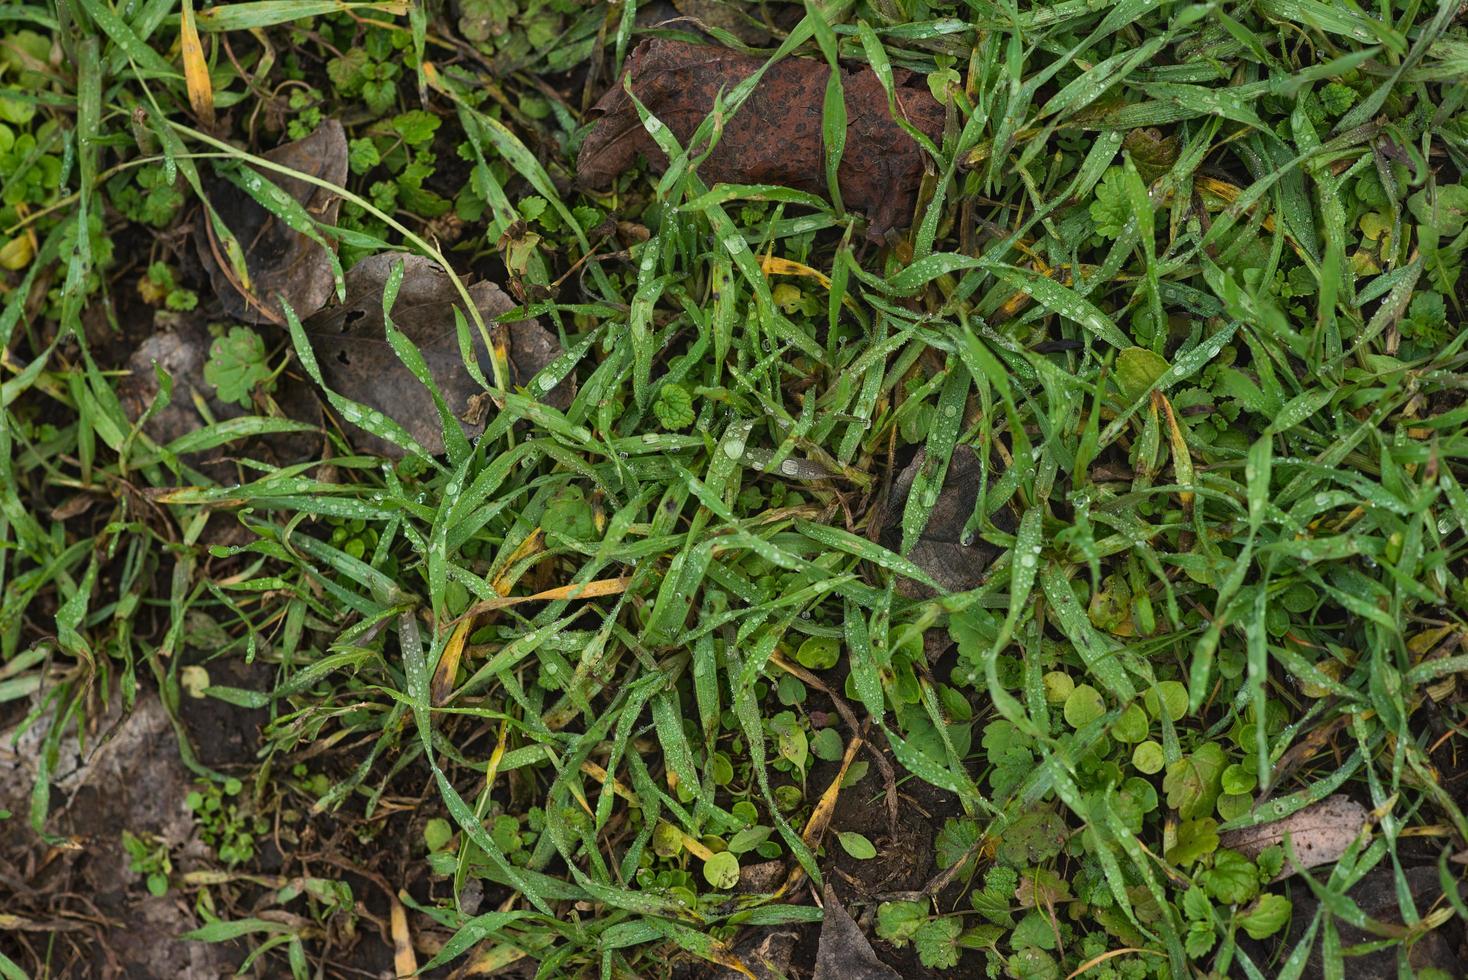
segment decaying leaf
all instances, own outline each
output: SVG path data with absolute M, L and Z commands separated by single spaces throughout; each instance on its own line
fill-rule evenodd
M 1337 861 L 1359 834 L 1368 816 L 1366 808 L 1345 795 L 1336 794 L 1280 820 L 1224 833 L 1220 837 L 1220 846 L 1240 852 L 1252 860 L 1268 847 L 1283 844 L 1286 835 L 1290 836 L 1299 865 L 1293 868 L 1288 861 L 1280 877 L 1286 877 L 1302 869 L 1307 869 Z
M 906 557 L 951 592 L 967 591 L 981 584 L 984 573 L 1001 551 L 977 537 L 965 542 L 963 531 L 973 512 L 980 486 L 981 466 L 977 453 L 970 446 L 957 446 L 952 453 L 944 481 L 923 533 Z M 912 486 L 926 459 L 926 450 L 920 450 L 894 481 L 891 499 L 886 508 L 887 524 L 882 535 L 882 544 L 895 549 L 901 541 L 901 515 Z M 902 577 L 898 582 L 898 591 L 911 598 L 931 598 L 935 594 L 931 588 Z M 1017 526 L 1007 505 L 991 516 L 994 526 L 1011 533 Z M 991 469 L 989 484 L 993 485 L 996 475 Z
M 215 337 L 198 321 L 180 320 L 144 339 L 127 361 L 128 372 L 118 383 L 119 400 L 129 419 L 136 424 L 159 395 L 157 367 L 171 380 L 170 399 L 145 420 L 142 431 L 158 445 L 165 445 L 206 425 L 208 420 L 200 409 L 200 403 L 213 421 L 225 421 L 247 414 L 238 404 L 220 399 L 214 386 L 206 380 L 205 369 Z M 185 457 L 192 466 L 217 479 L 226 473 L 218 463 L 233 454 L 263 455 L 277 462 L 292 462 L 313 456 L 319 448 L 320 435 L 306 432 L 285 432 L 253 437 L 243 451 L 232 445 Z M 322 420 L 319 404 L 310 389 L 289 375 L 282 375 L 273 396 L 283 415 L 317 427 Z
M 792 56 L 771 67 L 739 111 L 725 121 L 718 144 L 697 171 L 706 182 L 779 184 L 816 194 L 826 193 L 822 122 L 829 67 L 824 63 Z M 869 215 L 869 237 L 880 242 L 888 230 L 909 225 L 926 160 L 919 146 L 892 118 L 882 85 L 870 68 L 841 75 L 848 125 L 838 177 L 843 204 Z M 764 60 L 715 47 L 653 38 L 640 44 L 627 61 L 633 93 L 684 145 L 713 108 L 719 91 L 727 92 L 762 66 Z M 578 180 L 588 188 L 605 189 L 643 154 L 655 170 L 665 169 L 667 161 L 643 126 L 620 78 L 592 110 L 598 121 L 584 143 L 578 161 Z M 945 114 L 919 76 L 894 69 L 898 110 L 914 127 L 936 141 L 941 135 Z
M 866 937 L 841 904 L 832 886 L 827 882 L 823 894 L 824 917 L 818 942 L 817 959 L 812 980 L 899 980 L 900 976 L 896 971 L 879 960 Z
M 485 392 L 467 370 L 461 352 L 453 310 L 461 299 L 450 277 L 427 257 L 399 254 L 380 254 L 361 261 L 346 274 L 347 301 L 315 316 L 304 324 L 327 386 L 338 393 L 395 419 L 427 450 L 436 454 L 444 451 L 440 416 L 429 392 L 396 355 L 386 338 L 382 299 L 386 283 L 396 263 L 405 265 L 401 286 L 390 316 L 395 327 L 418 347 L 445 402 L 471 438 L 483 430 L 483 421 L 463 421 L 473 399 Z M 505 324 L 511 384 L 522 386 L 562 351 L 556 339 L 534 319 Z M 468 286 L 469 294 L 486 323 L 517 305 L 491 281 Z M 403 455 L 399 446 L 352 426 L 354 442 L 359 449 L 392 457 Z M 564 410 L 573 395 L 567 382 L 541 396 L 541 400 Z M 469 330 L 482 373 L 491 378 L 490 355 L 476 329 Z
M 218 399 L 203 377 L 213 337 L 201 323 L 183 322 L 147 337 L 132 354 L 127 365 L 129 372 L 118 384 L 119 399 L 130 420 L 136 423 L 160 392 L 154 364 L 172 380 L 172 391 L 167 405 L 158 410 L 144 423 L 143 431 L 158 444 L 164 445 L 206 424 L 195 404 L 195 396 L 202 398 L 209 412 L 219 421 L 244 415 L 239 405 Z
M 198 221 L 195 233 L 195 246 L 227 316 L 250 323 L 284 323 L 279 299 L 282 295 L 302 319 L 321 309 L 332 297 L 335 284 L 331 256 L 318 242 L 292 228 L 226 180 L 214 184 L 210 197 L 218 214 L 241 244 L 250 278 L 248 291 L 233 275 L 220 244 L 213 237 L 207 220 Z M 306 138 L 282 145 L 262 156 L 269 161 L 337 185 L 345 182 L 348 166 L 346 134 L 338 120 L 328 119 Z M 312 219 L 334 225 L 341 199 L 324 188 L 271 171 L 263 175 L 302 206 Z

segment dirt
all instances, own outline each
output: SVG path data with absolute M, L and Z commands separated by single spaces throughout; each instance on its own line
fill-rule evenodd
M 180 892 L 152 897 L 141 875 L 130 870 L 120 831 L 154 836 L 168 845 L 179 874 L 208 865 L 207 852 L 195 836 L 192 818 L 184 803 L 194 779 L 179 759 L 172 725 L 156 693 L 142 692 L 130 713 L 116 698 L 81 740 L 74 733 L 62 739 L 52 782 L 51 815 L 45 826 L 60 842 L 48 845 L 24 821 L 24 800 L 32 785 L 45 731 L 37 727 L 23 733 L 13 749 L 7 735 L 0 750 L 0 802 L 18 814 L 0 827 L 0 906 L 32 923 L 59 924 L 53 945 L 43 931 L 20 930 L 0 937 L 0 950 L 22 965 L 49 963 L 49 975 L 84 978 L 211 978 L 232 974 L 244 951 L 232 944 L 209 945 L 175 938 L 197 924 Z
M 209 697 L 193 697 L 185 693 L 179 703 L 179 714 L 197 758 L 204 765 L 227 772 L 235 768 L 246 770 L 255 763 L 262 727 L 270 720 L 267 710 L 241 707 Z M 185 660 L 191 665 L 203 666 L 208 672 L 211 684 L 250 690 L 267 690 L 272 684 L 274 668 L 257 661 L 251 665 L 238 656 L 226 656 L 211 662 L 200 656 L 188 655 Z
M 881 769 L 873 763 L 860 781 L 841 791 L 825 840 L 825 856 L 820 867 L 827 884 L 870 940 L 877 959 L 905 978 L 931 978 L 981 974 L 983 967 L 981 955 L 968 953 L 956 972 L 929 970 L 920 963 L 912 946 L 901 949 L 875 938 L 874 919 L 879 902 L 920 891 L 942 870 L 934 864 L 934 837 L 947 818 L 963 814 L 956 796 L 912 777 L 898 786 L 897 825 L 890 826 Z M 821 923 L 784 928 L 795 933 L 794 949 L 789 954 L 790 977 L 811 977 L 816 969 Z M 877 858 L 860 860 L 843 851 L 835 835 L 842 830 L 862 833 L 877 847 Z M 773 936 L 774 929 L 741 938 L 735 947 L 748 953 Z M 834 773 L 835 765 L 817 767 L 810 776 L 811 785 L 821 785 Z M 886 759 L 896 767 L 889 750 L 883 749 Z M 809 901 L 803 890 L 798 901 Z M 865 750 L 860 757 L 873 762 Z
M 194 908 L 202 889 L 182 883 L 190 872 L 226 873 L 229 881 L 208 888 L 220 919 L 273 914 L 277 884 L 300 875 L 346 880 L 356 901 L 354 929 L 333 925 L 326 939 L 306 943 L 310 959 L 321 958 L 330 977 L 392 977 L 393 962 L 386 880 L 405 887 L 421 902 L 439 898 L 420 858 L 422 826 L 433 808 L 420 808 L 421 795 L 402 795 L 428 786 L 426 773 L 410 766 L 394 781 L 373 819 L 363 819 L 360 797 L 351 799 L 339 812 L 305 819 L 309 801 L 277 780 L 267 784 L 264 810 L 295 811 L 294 822 L 276 822 L 244 866 L 224 870 L 211 848 L 200 839 L 185 800 L 199 780 L 182 762 L 176 730 L 155 690 L 143 689 L 130 712 L 116 699 L 104 710 L 100 705 L 80 740 L 73 731 L 61 740 L 52 779 L 48 843 L 30 828 L 26 815 L 46 730 L 26 730 L 12 747 L 10 730 L 0 732 L 0 806 L 14 815 L 0 824 L 0 914 L 17 917 L 18 927 L 0 932 L 0 951 L 36 976 L 200 980 L 233 975 L 253 944 L 252 940 L 213 944 L 178 939 L 203 923 Z M 198 764 L 251 782 L 268 713 L 184 694 L 178 716 Z M 172 886 L 162 898 L 149 893 L 144 874 L 132 871 L 122 841 L 123 830 L 166 847 L 172 862 Z M 273 667 L 229 657 L 205 664 L 212 683 L 261 691 L 273 681 Z M 310 763 L 336 780 L 355 767 L 349 750 Z M 255 976 L 281 976 L 284 961 L 264 959 L 253 968 Z M 294 838 L 283 854 L 275 836 L 283 831 Z M 420 938 L 432 938 L 421 921 L 410 917 Z M 306 914 L 299 899 L 285 911 Z M 191 665 L 204 660 L 191 652 Z
M 1468 949 L 1462 922 L 1455 917 L 1439 928 L 1429 931 L 1409 948 L 1408 957 L 1413 974 L 1432 967 L 1453 978 L 1468 975 Z M 1349 896 L 1365 915 L 1379 922 L 1399 926 L 1403 921 L 1396 890 L 1396 870 L 1387 862 L 1369 872 L 1349 890 Z M 1437 866 L 1425 865 L 1404 869 L 1410 893 L 1418 914 L 1423 916 L 1445 902 Z M 1345 959 L 1345 975 L 1352 980 L 1394 980 L 1399 974 L 1395 947 Z M 1275 948 L 1288 951 L 1297 944 L 1314 919 L 1319 903 L 1306 884 L 1296 880 L 1287 892 L 1295 906 L 1287 938 Z M 1373 942 L 1381 938 L 1337 918 L 1335 922 L 1342 949 Z M 1301 975 L 1301 980 L 1322 980 L 1326 975 L 1318 938 Z M 1268 958 L 1265 945 L 1245 939 L 1241 939 L 1241 946 L 1268 975 L 1279 966 Z
M 878 856 L 870 860 L 855 860 L 833 841 L 827 849 L 829 863 L 825 871 L 840 901 L 871 940 L 878 959 L 906 978 L 918 978 L 981 975 L 984 968 L 981 954 L 967 952 L 955 971 L 930 970 L 921 964 L 911 944 L 901 950 L 875 937 L 875 914 L 880 901 L 911 897 L 946 869 L 936 866 L 934 844 L 936 836 L 948 818 L 964 815 L 956 796 L 911 776 L 898 787 L 898 827 L 891 833 L 883 800 L 882 776 L 874 764 L 860 783 L 842 794 L 830 831 L 858 831 L 874 842 Z M 804 938 L 794 960 L 802 963 L 801 953 L 809 953 L 814 964 L 816 929 Z M 946 889 L 938 895 L 940 910 L 949 912 L 952 902 L 944 902 L 953 889 Z M 888 750 L 884 751 L 898 773 L 902 772 Z

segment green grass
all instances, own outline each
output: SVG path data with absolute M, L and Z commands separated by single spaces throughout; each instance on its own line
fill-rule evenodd
M 45 731 L 37 791 L 0 822 L 0 834 L 52 835 L 47 770 L 65 729 L 154 687 L 174 713 L 186 688 L 271 715 L 239 805 L 369 822 L 387 794 L 430 788 L 410 858 L 437 889 L 401 892 L 412 930 L 449 939 L 429 963 L 534 961 L 543 976 L 658 976 L 679 956 L 724 961 L 743 927 L 820 922 L 807 889 L 730 897 L 731 867 L 778 859 L 816 883 L 871 844 L 822 823 L 844 793 L 880 807 L 883 765 L 852 738 L 889 750 L 904 793 L 921 780 L 945 792 L 934 869 L 954 871 L 941 893 L 885 897 L 874 934 L 935 969 L 1013 977 L 1299 976 L 1314 948 L 1331 976 L 1351 975 L 1346 925 L 1382 936 L 1394 956 L 1468 912 L 1458 895 L 1379 924 L 1351 896 L 1368 871 L 1434 863 L 1451 885 L 1468 835 L 1463 763 L 1468 458 L 1463 263 L 1468 237 L 1468 36 L 1456 2 L 1054 3 L 771 4 L 795 26 L 758 50 L 935 75 L 949 116 L 911 231 L 884 246 L 862 246 L 862 217 L 807 193 L 703 183 L 665 127 L 671 177 L 631 172 L 602 197 L 571 190 L 585 110 L 641 35 L 630 4 L 461 3 L 458 23 L 439 4 L 239 3 L 196 12 L 219 130 L 200 121 L 181 67 L 178 4 L 82 2 L 0 11 L 0 329 L 5 351 L 0 437 L 0 720 Z M 159 446 L 123 410 L 116 389 L 128 349 L 153 330 L 138 291 L 166 318 L 211 304 L 177 223 L 201 221 L 214 174 L 251 163 L 265 180 L 283 175 L 258 155 L 334 116 L 347 126 L 353 162 L 336 228 L 343 267 L 390 247 L 428 255 L 465 283 L 490 272 L 554 333 L 567 351 L 516 392 L 500 356 L 480 382 L 495 404 L 482 438 L 424 459 L 396 425 L 326 395 L 330 458 L 277 469 L 230 450 L 228 480 L 200 472 L 189 453 L 298 428 L 270 397 L 273 378 L 319 376 L 300 324 L 262 328 L 214 376 L 250 409 Z M 1303 883 L 1270 883 L 1282 853 L 1240 859 L 1218 834 L 1278 819 L 1340 792 L 1366 805 L 1373 831 Z M 209 940 L 246 936 L 260 955 L 301 976 L 320 929 L 246 914 L 244 884 L 174 877 Z M 974 590 L 913 600 L 898 579 L 932 580 L 912 548 L 937 532 L 991 546 L 997 557 Z M 973 447 L 984 471 L 978 505 L 959 527 L 933 525 L 943 477 L 957 448 Z M 232 659 L 268 666 L 274 683 L 257 692 L 188 677 L 182 654 L 203 633 L 214 638 L 205 670 Z M 343 417 L 410 451 L 400 463 L 354 453 Z M 496 905 L 470 917 L 445 898 L 473 878 Z M 323 923 L 354 914 L 325 884 L 310 899 Z M 564 413 L 532 397 L 568 377 L 578 393 Z M 904 503 L 891 486 L 917 449 L 927 456 Z M 169 861 L 133 838 L 151 889 Z M 218 793 L 228 777 L 199 763 L 183 740 L 184 760 Z M 46 975 L 0 953 L 0 976 Z M 498 326 L 463 321 L 466 343 Z

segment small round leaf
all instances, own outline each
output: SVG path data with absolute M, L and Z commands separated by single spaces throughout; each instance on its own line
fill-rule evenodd
M 737 857 L 727 850 L 713 855 L 705 862 L 703 871 L 705 879 L 716 889 L 729 890 L 739 883 L 740 865 Z
M 1164 755 L 1161 745 L 1154 741 L 1148 740 L 1137 745 L 1132 754 L 1132 765 L 1140 772 L 1147 775 L 1153 775 L 1162 770 L 1164 763 Z
M 812 637 L 805 640 L 796 652 L 796 659 L 803 666 L 811 670 L 823 670 L 834 666 L 839 658 L 839 641 L 833 637 Z
M 1105 705 L 1100 692 L 1090 685 L 1082 684 L 1073 689 L 1064 704 L 1063 712 L 1066 722 L 1073 728 L 1078 729 L 1102 716 L 1105 712 Z

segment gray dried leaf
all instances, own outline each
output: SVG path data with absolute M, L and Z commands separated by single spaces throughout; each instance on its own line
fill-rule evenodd
M 1345 795 L 1336 794 L 1282 819 L 1220 834 L 1220 846 L 1239 852 L 1252 859 L 1269 847 L 1283 844 L 1287 835 L 1290 839 L 1298 862 L 1297 867 L 1286 866 L 1280 877 L 1287 877 L 1297 871 L 1335 862 L 1341 857 L 1358 836 L 1368 817 L 1367 809 Z
M 790 975 L 790 960 L 800 935 L 790 927 L 764 926 L 751 928 L 735 942 L 731 951 L 749 972 L 744 972 L 728 967 L 713 968 L 704 980 L 748 980 L 751 973 L 756 980 L 783 980 Z
M 386 338 L 382 301 L 385 286 L 395 264 L 403 263 L 404 275 L 391 315 L 394 326 L 418 347 L 444 400 L 470 439 L 483 430 L 483 420 L 465 421 L 473 400 L 484 393 L 464 364 L 453 311 L 463 303 L 450 277 L 435 262 L 420 256 L 390 253 L 368 257 L 346 274 L 346 301 L 304 322 L 326 385 L 341 395 L 392 417 L 430 453 L 444 452 L 441 419 L 429 391 L 399 359 Z M 505 324 L 511 385 L 522 386 L 563 351 L 557 339 L 534 319 Z M 494 282 L 481 282 L 467 287 L 471 299 L 486 323 L 517 306 Z M 403 449 L 358 427 L 349 426 L 357 449 L 400 458 Z M 469 330 L 480 369 L 486 378 L 492 375 L 490 355 L 476 329 Z M 573 393 L 565 381 L 540 399 L 560 409 L 568 407 Z
M 950 592 L 968 591 L 981 584 L 986 570 L 999 554 L 999 549 L 980 539 L 964 541 L 963 531 L 975 507 L 982 473 L 980 459 L 971 446 L 958 446 L 953 451 L 943 483 L 925 529 L 905 556 Z M 895 550 L 901 541 L 901 516 L 915 479 L 927 459 L 926 450 L 920 450 L 895 479 L 890 500 L 886 508 L 887 522 L 881 537 L 881 544 Z M 911 598 L 932 598 L 935 594 L 931 588 L 905 578 L 898 578 L 898 591 Z M 994 526 L 1011 533 L 1017 526 L 1007 505 L 990 516 Z M 990 487 L 998 476 L 990 471 Z
M 245 414 L 237 404 L 220 401 L 204 378 L 212 337 L 202 323 L 181 321 L 144 339 L 127 361 L 128 372 L 118 384 L 119 399 L 130 420 L 136 422 L 159 394 L 155 365 L 173 381 L 170 400 L 144 423 L 143 431 L 159 445 L 165 445 L 207 424 L 193 400 L 196 394 L 202 398 L 215 419 L 226 420 Z
M 824 918 L 819 939 L 813 980 L 900 980 L 900 974 L 879 960 L 866 937 L 841 904 L 829 882 L 824 889 Z

